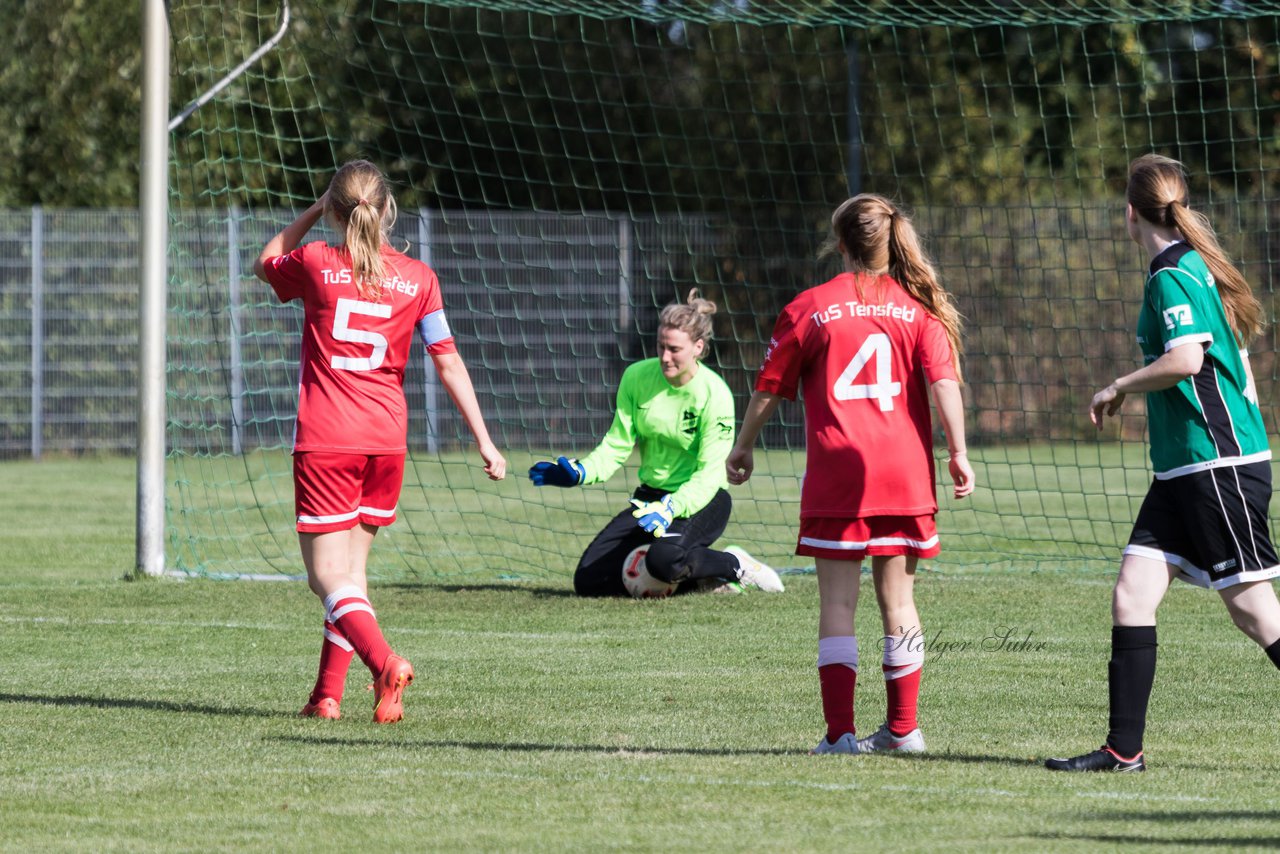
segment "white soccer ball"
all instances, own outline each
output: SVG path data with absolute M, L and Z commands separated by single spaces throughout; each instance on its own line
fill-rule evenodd
M 661 581 L 653 577 L 647 569 L 645 558 L 648 550 L 648 546 L 641 546 L 633 550 L 624 561 L 622 569 L 622 580 L 627 592 L 634 598 L 664 598 L 671 595 L 677 588 L 678 584 Z

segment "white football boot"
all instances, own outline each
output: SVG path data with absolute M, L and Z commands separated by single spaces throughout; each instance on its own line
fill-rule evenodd
M 920 729 L 916 728 L 904 736 L 896 736 L 889 729 L 886 723 L 870 736 L 857 740 L 857 748 L 859 753 L 921 753 L 927 749 Z
M 756 588 L 765 592 L 779 593 L 784 591 L 783 583 L 775 570 L 750 556 L 745 550 L 736 546 L 730 546 L 723 551 L 734 556 L 739 561 L 738 578 L 744 586 Z

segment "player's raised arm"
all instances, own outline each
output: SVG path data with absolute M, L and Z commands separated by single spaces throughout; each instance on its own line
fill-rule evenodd
M 321 197 L 304 211 L 291 223 L 270 239 L 264 246 L 254 264 L 254 275 L 262 281 L 270 283 L 264 265 L 270 260 L 287 254 L 300 245 L 306 235 L 324 215 L 328 194 L 327 190 Z

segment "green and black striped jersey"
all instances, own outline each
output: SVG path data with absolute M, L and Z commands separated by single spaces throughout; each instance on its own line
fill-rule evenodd
M 1146 394 L 1152 464 L 1157 478 L 1166 479 L 1220 466 L 1234 466 L 1271 458 L 1262 418 L 1246 367 L 1247 354 L 1240 349 L 1229 324 L 1213 277 L 1201 256 L 1186 243 L 1176 243 L 1152 260 L 1138 322 L 1137 339 L 1147 365 L 1176 346 L 1194 343 L 1206 347 L 1203 367 L 1197 374 L 1168 389 Z

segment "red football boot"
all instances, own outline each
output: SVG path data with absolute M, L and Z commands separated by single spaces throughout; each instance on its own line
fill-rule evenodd
M 411 684 L 414 678 L 414 672 L 411 664 L 403 658 L 393 654 L 388 659 L 382 671 L 374 681 L 375 703 L 373 721 L 378 724 L 399 722 L 403 717 L 403 705 L 402 700 L 403 690 Z

